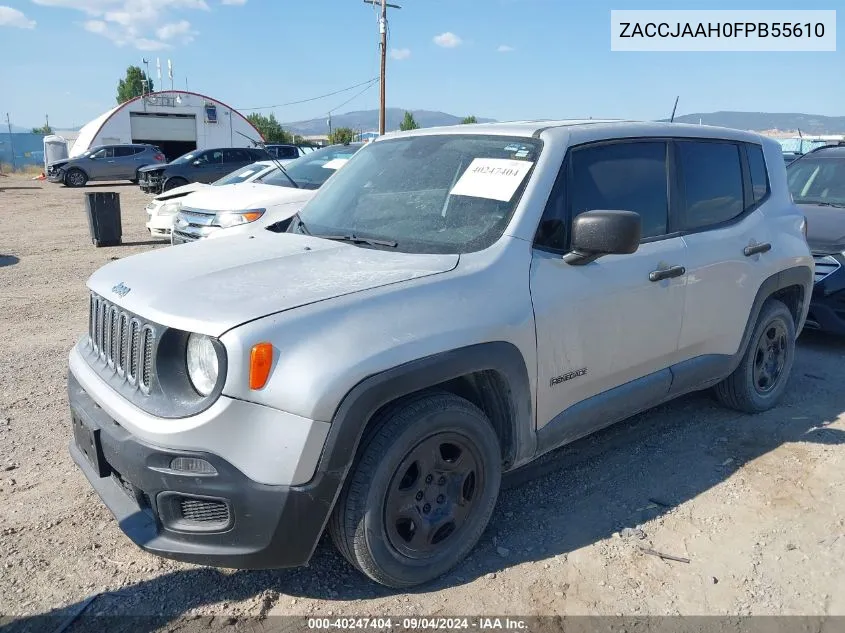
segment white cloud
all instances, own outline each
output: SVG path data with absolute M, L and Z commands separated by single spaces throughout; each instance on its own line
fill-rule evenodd
M 390 50 L 390 57 L 395 60 L 403 60 L 408 59 L 411 55 L 411 50 L 407 48 L 395 49 L 395 48 Z
M 166 24 L 156 30 L 156 34 L 159 40 L 164 41 L 177 40 L 184 44 L 190 43 L 194 38 L 196 32 L 192 30 L 190 22 L 182 20 L 178 22 Z
M 444 33 L 437 35 L 433 38 L 434 43 L 439 46 L 445 48 L 454 48 L 459 46 L 462 42 L 461 38 L 452 32 L 444 32 Z
M 0 26 L 7 26 L 24 29 L 33 29 L 36 25 L 35 21 L 27 18 L 23 12 L 8 6 L 0 6 Z
M 497 52 L 502 53 L 507 53 L 515 51 L 515 48 L 511 46 L 502 44 L 504 45 L 501 45 L 497 48 Z
M 153 51 L 168 48 L 175 44 L 186 44 L 192 41 L 197 34 L 187 20 L 172 20 L 177 12 L 195 10 L 209 10 L 207 0 L 32 0 L 39 5 L 83 11 L 89 19 L 83 22 L 83 27 L 90 32 L 106 37 L 118 46 L 130 46 L 145 51 Z

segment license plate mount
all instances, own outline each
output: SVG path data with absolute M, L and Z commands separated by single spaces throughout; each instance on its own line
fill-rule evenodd
M 84 423 L 79 415 L 72 411 L 72 421 L 75 443 L 91 465 L 98 476 L 102 478 L 110 476 L 110 468 L 103 454 L 100 433 L 100 429 L 94 429 L 90 428 Z

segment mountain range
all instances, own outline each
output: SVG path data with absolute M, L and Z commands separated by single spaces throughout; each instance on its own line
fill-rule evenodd
M 695 113 L 676 116 L 675 122 L 711 125 L 747 130 L 762 131 L 780 130 L 793 132 L 800 129 L 803 134 L 830 134 L 845 133 L 845 116 L 834 117 L 799 113 L 779 113 L 720 111 L 709 113 Z M 366 110 L 332 116 L 332 128 L 349 127 L 356 130 L 372 131 L 378 128 L 378 110 Z M 411 110 L 412 114 L 420 127 L 429 127 L 458 124 L 464 118 L 442 112 L 423 110 Z M 282 124 L 284 128 L 300 135 L 325 135 L 328 131 L 327 118 L 321 118 Z M 388 108 L 385 127 L 389 131 L 398 129 L 406 110 L 399 108 Z M 478 122 L 489 122 L 495 120 L 478 117 Z
M 348 127 L 354 130 L 373 131 L 378 130 L 379 114 L 378 110 L 364 110 L 335 115 L 331 117 L 332 128 Z M 421 110 L 409 110 L 420 127 L 430 127 L 454 125 L 461 123 L 463 117 L 437 111 Z M 281 124 L 285 129 L 294 133 L 306 136 L 324 135 L 328 133 L 328 117 Z M 387 108 L 386 113 L 386 131 L 398 130 L 407 110 L 400 108 Z M 490 122 L 495 120 L 477 117 L 478 122 Z

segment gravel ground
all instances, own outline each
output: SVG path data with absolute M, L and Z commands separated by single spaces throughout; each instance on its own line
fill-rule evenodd
M 0 181 L 0 563 L 0 614 L 65 616 L 93 596 L 86 613 L 161 615 L 165 621 L 184 615 L 242 616 L 276 614 L 339 615 L 559 614 L 724 615 L 762 614 L 845 615 L 845 362 L 845 340 L 803 334 L 787 398 L 775 411 L 747 417 L 719 408 L 708 394 L 696 394 L 637 417 L 563 449 L 509 479 L 490 526 L 470 558 L 442 580 L 415 592 L 400 593 L 377 587 L 352 570 L 324 539 L 308 568 L 267 572 L 224 571 L 171 562 L 143 553 L 125 537 L 66 453 L 70 434 L 65 391 L 67 353 L 87 327 L 86 277 L 106 262 L 157 247 L 143 228 L 145 196 L 132 185 L 99 185 L 84 189 L 121 192 L 124 246 L 96 249 L 89 243 L 82 191 L 13 176 Z M 686 563 L 661 559 L 644 548 L 687 559 Z

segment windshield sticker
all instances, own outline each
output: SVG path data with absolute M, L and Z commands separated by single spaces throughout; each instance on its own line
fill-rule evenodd
M 241 172 L 238 177 L 242 179 L 247 177 L 253 174 L 257 173 L 258 170 L 246 170 L 248 171 Z
M 521 146 L 513 144 L 515 145 L 509 145 L 504 148 L 504 151 L 510 152 L 514 152 L 520 149 L 520 147 Z
M 497 200 L 505 202 L 509 201 L 533 165 L 534 162 L 502 159 L 484 158 L 476 158 L 471 163 L 451 191 L 449 195 L 459 195 Z
M 336 170 L 339 169 L 348 162 L 349 159 L 340 158 L 336 158 L 329 161 L 322 166 L 323 168 Z

